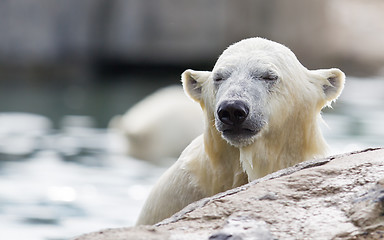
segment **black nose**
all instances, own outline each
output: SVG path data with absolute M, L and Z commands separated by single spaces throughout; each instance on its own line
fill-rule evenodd
M 249 109 L 245 103 L 241 101 L 223 101 L 219 106 L 217 112 L 219 120 L 225 124 L 233 126 L 237 126 L 243 123 L 247 117 L 249 113 Z

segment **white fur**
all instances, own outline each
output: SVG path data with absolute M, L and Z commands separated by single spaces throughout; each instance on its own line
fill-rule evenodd
M 192 202 L 241 185 L 272 172 L 318 156 L 322 156 L 326 153 L 327 147 L 318 126 L 321 119 L 320 112 L 323 107 L 336 99 L 342 90 L 344 83 L 344 75 L 339 69 L 319 70 L 311 71 L 302 66 L 293 53 L 283 45 L 261 38 L 251 38 L 239 42 L 226 49 L 218 60 L 212 72 L 187 70 L 182 75 L 184 89 L 189 96 L 199 103 L 204 113 L 205 121 L 205 127 L 204 134 L 195 140 L 188 146 L 179 159 L 161 178 L 152 191 L 142 211 L 137 224 L 152 224 L 170 216 Z M 222 135 L 215 127 L 215 117 L 216 105 L 220 98 L 213 82 L 213 73 L 221 68 L 228 69 L 236 69 L 236 76 L 252 84 L 253 79 L 247 73 L 251 67 L 257 70 L 271 69 L 280 75 L 265 100 L 266 106 L 255 106 L 264 108 L 264 113 L 268 114 L 268 120 L 259 133 L 250 140 L 245 141 L 249 145 L 236 146 L 224 139 Z
M 177 158 L 184 149 L 192 140 L 203 132 L 202 115 L 201 111 L 198 106 L 185 96 L 184 92 L 180 86 L 170 86 L 161 89 L 150 95 L 139 102 L 131 108 L 122 116 L 114 117 L 110 124 L 112 129 L 113 128 L 123 135 L 126 145 L 126 153 L 129 155 L 139 159 L 157 161 L 166 158 Z

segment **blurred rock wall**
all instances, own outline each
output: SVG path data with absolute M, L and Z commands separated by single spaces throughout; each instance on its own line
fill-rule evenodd
M 72 0 L 61 1 L 39 0 L 2 0 L 0 4 L 0 70 L 8 66 L 27 67 L 39 65 L 74 64 L 80 67 L 85 67 L 95 60 L 108 62 L 117 60 L 121 62 L 139 64 L 186 65 L 193 63 L 212 64 L 226 46 L 245 37 L 261 36 L 283 43 L 292 49 L 303 63 L 310 68 L 337 66 L 350 73 L 374 75 L 384 71 L 384 2 L 380 0 L 331 0 L 317 1 L 295 0 L 288 1 L 280 0 L 244 0 L 240 1 L 220 0 L 84 0 L 80 1 Z

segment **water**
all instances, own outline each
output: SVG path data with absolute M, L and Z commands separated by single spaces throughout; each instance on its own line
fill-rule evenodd
M 115 152 L 110 146 L 115 140 L 113 135 L 104 129 L 97 129 L 84 126 L 66 127 L 59 130 L 50 129 L 51 122 L 43 117 L 29 114 L 0 114 L 0 121 L 2 125 L 0 150 L 2 160 L 0 167 L 0 216 L 1 236 L 7 236 L 3 239 L 67 239 L 85 232 L 93 231 L 104 228 L 133 225 L 148 192 L 151 186 L 161 173 L 165 170 L 165 166 L 158 166 L 124 156 Z M 68 122 L 89 122 L 86 117 L 74 117 Z M 29 124 L 22 127 L 23 122 Z
M 143 203 L 152 185 L 169 164 L 153 164 L 121 155 L 118 137 L 104 128 L 98 127 L 99 118 L 95 115 L 57 117 L 57 113 L 49 118 L 28 113 L 17 114 L 8 112 L 0 114 L 0 213 L 1 239 L 55 240 L 68 239 L 81 234 L 106 228 L 130 226 L 134 224 Z M 384 79 L 362 79 L 348 78 L 344 93 L 333 109 L 324 111 L 323 117 L 329 126 L 323 126 L 323 132 L 334 154 L 371 147 L 384 146 Z M 120 94 L 135 90 L 123 89 Z M 125 95 L 112 98 L 124 99 Z M 106 88 L 106 92 L 116 93 Z M 104 96 L 113 97 L 104 92 Z
M 325 137 L 331 148 L 331 153 L 336 154 L 357 150 L 370 147 L 384 147 L 384 78 L 357 78 L 349 77 L 346 81 L 346 86 L 341 96 L 334 106 L 334 109 L 329 109 L 324 112 L 323 117 L 328 126 L 323 126 L 323 132 Z

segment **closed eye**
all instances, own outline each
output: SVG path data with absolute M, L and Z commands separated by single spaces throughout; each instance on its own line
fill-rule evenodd
M 271 71 L 266 71 L 268 72 L 264 72 L 261 76 L 262 79 L 268 81 L 273 81 L 278 79 L 277 73 L 276 75 L 275 73 Z
M 216 82 L 218 82 L 223 81 L 223 77 L 221 76 L 214 76 L 213 80 Z
M 226 80 L 231 77 L 232 74 L 234 69 L 234 66 L 224 66 L 226 67 L 221 67 L 213 72 L 213 78 L 214 82 L 218 83 Z
M 215 82 L 219 82 L 225 80 L 226 78 L 223 73 L 216 73 L 215 75 L 214 73 L 213 79 Z

